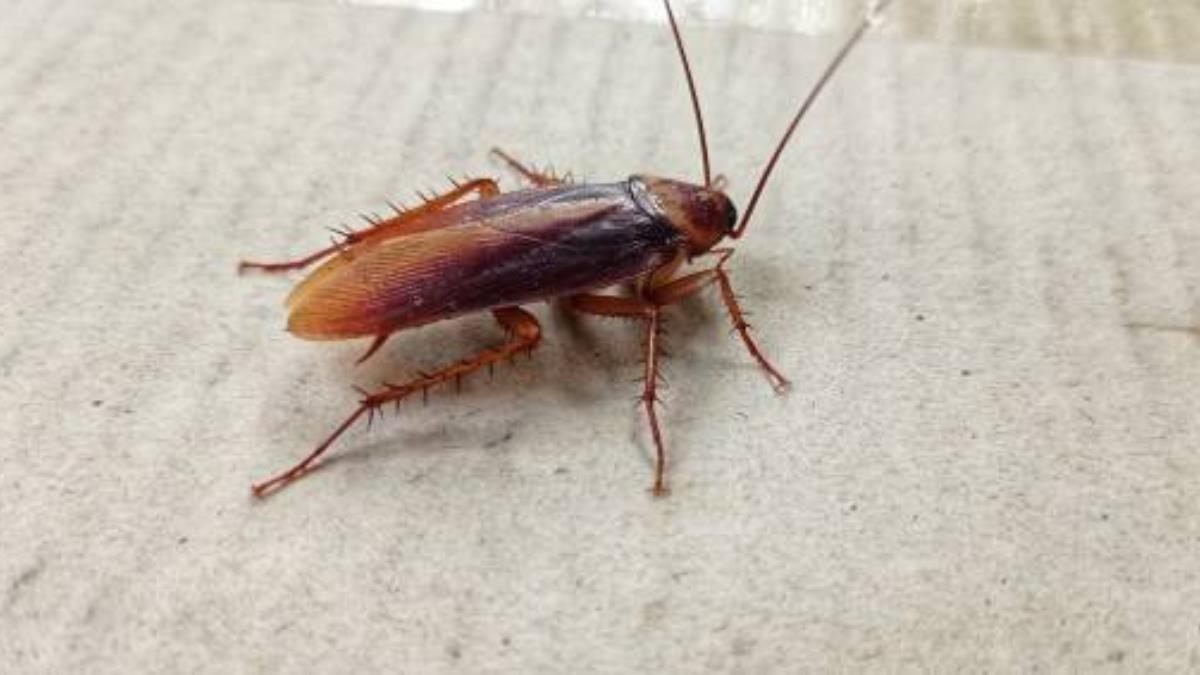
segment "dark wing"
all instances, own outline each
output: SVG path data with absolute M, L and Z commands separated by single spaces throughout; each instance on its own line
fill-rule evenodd
M 606 286 L 641 275 L 668 260 L 680 245 L 676 230 L 640 210 L 622 183 L 597 186 L 575 186 L 519 192 L 469 204 L 460 209 L 463 224 L 385 240 L 371 247 L 331 259 L 297 287 L 289 298 L 289 331 L 309 339 L 337 339 L 380 334 L 485 309 L 528 302 Z

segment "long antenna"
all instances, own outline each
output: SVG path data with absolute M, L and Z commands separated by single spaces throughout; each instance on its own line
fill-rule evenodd
M 707 142 L 703 120 L 697 92 L 689 62 L 675 18 L 669 0 L 663 0 L 679 55 L 682 63 L 688 85 L 699 137 L 703 165 L 704 185 L 708 188 L 711 184 L 711 173 Z
M 729 236 L 735 239 L 743 235 L 765 186 L 778 160 L 798 125 L 847 56 L 892 0 L 880 0 L 868 13 L 828 66 L 814 87 L 806 97 L 769 160 L 761 176 L 738 226 Z

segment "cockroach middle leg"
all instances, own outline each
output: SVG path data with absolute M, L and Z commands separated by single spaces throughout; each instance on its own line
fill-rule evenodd
M 656 457 L 655 476 L 651 491 L 657 498 L 668 494 L 665 480 L 666 458 L 665 448 L 657 412 L 657 389 L 660 376 L 659 369 L 660 307 L 653 303 L 642 299 L 590 294 L 572 296 L 569 300 L 569 306 L 576 311 L 601 316 L 639 319 L 645 322 L 646 330 L 643 392 L 641 398 L 655 447 Z
M 559 177 L 551 171 L 540 172 L 529 167 L 499 148 L 492 148 L 490 153 L 500 159 L 510 168 L 536 187 L 551 187 L 572 182 L 570 172 L 563 177 Z
M 369 422 L 380 408 L 389 403 L 396 403 L 415 393 L 425 392 L 432 387 L 451 381 L 456 381 L 478 370 L 512 358 L 523 352 L 530 352 L 540 343 L 541 329 L 536 317 L 519 307 L 506 307 L 493 310 L 493 314 L 509 336 L 501 346 L 487 349 L 474 356 L 429 373 L 425 373 L 403 384 L 388 384 L 376 392 L 363 392 L 363 396 L 354 412 L 335 429 L 320 445 L 301 461 L 288 470 L 252 487 L 253 494 L 259 498 L 267 495 L 315 469 L 317 460 L 344 432 L 366 414 Z
M 668 492 L 665 482 L 665 450 L 657 413 L 657 386 L 659 381 L 658 358 L 659 354 L 660 318 L 659 307 L 654 307 L 647 315 L 646 323 L 644 388 L 641 399 L 646 412 L 656 450 L 656 458 L 655 477 L 651 492 L 657 497 L 665 496 Z
M 412 234 L 452 224 L 424 217 L 445 209 L 473 194 L 482 199 L 498 195 L 500 191 L 495 179 L 481 178 L 458 183 L 449 191 L 426 199 L 424 203 L 407 210 L 396 209 L 397 213 L 391 218 L 370 221 L 371 228 L 360 230 L 343 232 L 344 239 L 299 259 L 272 263 L 241 261 L 238 267 L 239 273 L 252 270 L 274 273 L 304 268 L 350 246 L 372 239 Z

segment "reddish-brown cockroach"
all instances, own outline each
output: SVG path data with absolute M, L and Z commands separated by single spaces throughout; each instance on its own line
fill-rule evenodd
M 542 336 L 538 320 L 519 305 L 562 297 L 570 309 L 587 314 L 635 319 L 645 326 L 644 406 L 656 452 L 653 494 L 665 495 L 665 450 L 656 410 L 662 309 L 715 284 L 742 342 L 776 389 L 787 387 L 787 381 L 760 351 L 750 334 L 725 267 L 734 250 L 714 247 L 723 240 L 742 237 L 770 175 L 799 123 L 844 59 L 890 0 L 882 0 L 849 37 L 803 101 L 764 168 L 742 218 L 711 173 L 705 132 L 693 75 L 669 0 L 663 1 L 688 86 L 700 143 L 704 185 L 644 175 L 608 184 L 581 184 L 532 170 L 499 149 L 492 152 L 533 186 L 527 189 L 502 194 L 494 180 L 483 178 L 454 184 L 453 189 L 361 231 L 346 231 L 342 240 L 301 259 L 278 263 L 241 262 L 239 270 L 287 271 L 325 262 L 294 288 L 287 301 L 290 311 L 288 329 L 299 337 L 316 341 L 373 337 L 363 362 L 396 331 L 481 311 L 490 311 L 509 336 L 503 344 L 401 384 L 386 384 L 373 393 L 364 391 L 356 409 L 312 452 L 292 468 L 251 488 L 260 497 L 306 474 L 335 440 L 364 415 L 370 420 L 381 407 L 534 349 Z M 681 264 L 707 256 L 716 258 L 710 268 L 677 277 Z M 595 291 L 630 281 L 634 290 L 630 296 L 604 295 Z

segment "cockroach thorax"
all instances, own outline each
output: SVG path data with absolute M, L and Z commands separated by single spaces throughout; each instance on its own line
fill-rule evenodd
M 732 232 L 737 222 L 737 211 L 731 200 L 722 191 L 685 182 L 650 176 L 632 176 L 629 181 L 631 194 L 641 207 L 651 214 L 664 220 L 686 237 L 690 254 L 695 255 L 706 252 L 722 239 Z

